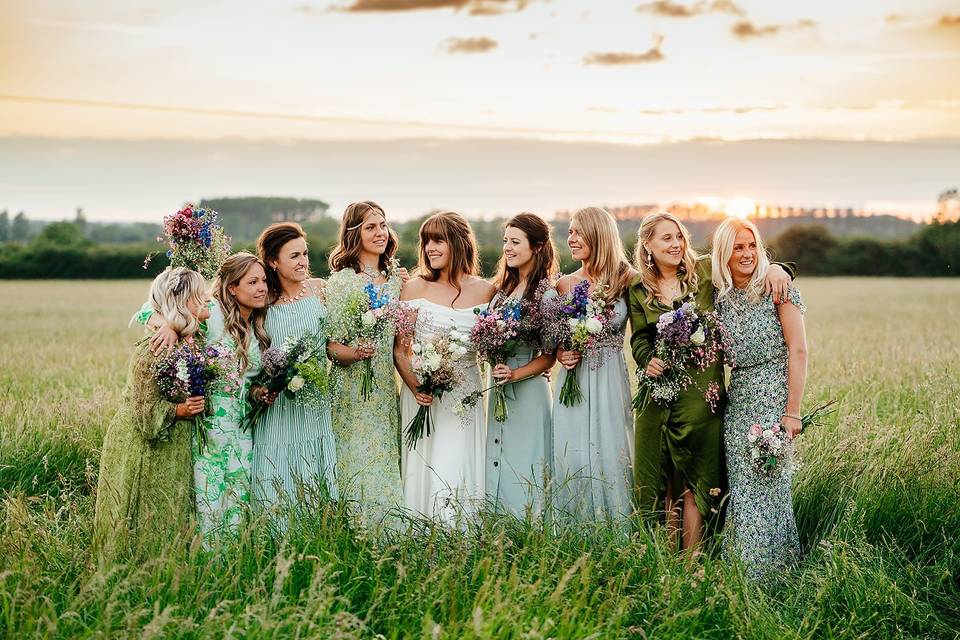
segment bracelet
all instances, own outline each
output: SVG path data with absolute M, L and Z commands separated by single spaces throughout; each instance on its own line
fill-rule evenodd
M 802 418 L 800 415 L 788 413 L 786 413 L 786 412 L 782 414 L 782 417 L 786 417 L 791 418 L 798 420 L 802 422 Z

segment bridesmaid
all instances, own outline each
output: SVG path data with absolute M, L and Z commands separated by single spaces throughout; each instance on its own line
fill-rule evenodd
M 253 450 L 252 477 L 254 499 L 260 508 L 271 509 L 282 503 L 296 504 L 304 500 L 304 490 L 317 489 L 334 499 L 339 495 L 336 474 L 336 451 L 332 432 L 330 408 L 316 409 L 284 395 L 275 396 L 256 386 L 253 391 L 254 398 L 271 405 L 256 426 Z M 326 337 L 326 309 L 322 300 L 324 282 L 310 276 L 308 251 L 305 232 L 296 222 L 280 222 L 268 226 L 257 240 L 258 255 L 265 265 L 271 303 L 268 309 L 265 326 L 272 347 L 280 347 L 287 338 L 299 339 L 308 333 L 318 334 L 323 341 Z
M 162 396 L 154 376 L 156 358 L 148 341 L 144 339 L 136 345 L 130 362 L 127 381 L 120 407 L 106 431 L 101 456 L 93 525 L 95 546 L 103 563 L 111 561 L 139 536 L 155 535 L 164 541 L 185 533 L 193 512 L 191 443 L 193 418 L 204 411 L 205 397 L 197 396 L 178 404 L 167 401 Z M 163 317 L 182 341 L 192 341 L 199 325 L 208 315 L 204 280 L 199 274 L 181 267 L 164 271 L 155 278 L 151 286 L 150 301 L 153 312 Z
M 484 405 L 480 403 L 463 415 L 463 396 L 480 388 L 481 380 L 473 348 L 458 361 L 467 378 L 461 386 L 436 401 L 431 395 L 417 391 L 418 381 L 412 369 L 410 349 L 396 340 L 394 347 L 394 358 L 404 386 L 401 392 L 401 424 L 403 428 L 412 421 L 420 406 L 431 407 L 433 423 L 431 435 L 421 438 L 412 449 L 405 446 L 401 458 L 405 507 L 415 514 L 453 524 L 474 513 L 484 494 Z M 428 339 L 438 331 L 452 326 L 468 337 L 476 320 L 475 311 L 488 304 L 496 291 L 492 284 L 478 277 L 479 265 L 476 239 L 468 222 L 458 213 L 445 212 L 432 215 L 420 227 L 418 248 L 418 275 L 403 286 L 401 297 L 417 311 L 416 327 L 417 339 Z
M 557 380 L 554 393 L 553 414 L 554 422 L 553 455 L 555 475 L 554 504 L 561 514 L 567 513 L 580 521 L 607 521 L 624 528 L 632 510 L 631 502 L 633 439 L 629 426 L 631 397 L 624 354 L 621 346 L 605 353 L 601 364 L 584 361 L 577 373 L 583 397 L 580 402 L 568 407 L 558 401 L 563 379 Z M 591 291 L 604 284 L 607 301 L 614 304 L 613 328 L 622 338 L 627 317 L 626 292 L 635 272 L 627 261 L 614 218 L 602 208 L 588 207 L 579 211 L 571 218 L 567 242 L 574 259 L 580 261 L 581 267 L 573 273 L 562 277 L 557 284 L 557 294 L 566 295 L 581 281 L 589 281 Z M 557 359 L 568 372 L 581 362 L 581 353 L 557 349 Z
M 634 464 L 637 509 L 645 513 L 654 513 L 662 506 L 666 513 L 666 524 L 671 536 L 681 532 L 682 549 L 696 549 L 701 542 L 706 521 L 717 523 L 726 483 L 722 447 L 723 365 L 719 361 L 704 372 L 690 372 L 695 383 L 680 393 L 677 399 L 666 408 L 652 401 L 635 418 L 636 454 Z M 631 345 L 635 362 L 651 376 L 659 376 L 664 370 L 664 362 L 653 355 L 659 316 L 691 300 L 699 311 L 714 311 L 709 256 L 698 258 L 693 250 L 690 235 L 679 219 L 667 212 L 658 212 L 645 217 L 640 225 L 635 252 L 635 264 L 640 273 L 629 289 L 629 303 L 632 332 Z M 789 287 L 790 277 L 777 266 L 768 273 L 768 284 L 779 291 Z M 711 383 L 720 391 L 716 410 L 712 410 L 703 394 Z
M 793 511 L 792 490 L 793 466 L 785 464 L 772 476 L 759 475 L 752 467 L 747 437 L 752 425 L 758 424 L 765 429 L 779 424 L 788 436 L 787 456 L 793 455 L 793 440 L 801 430 L 800 410 L 806 375 L 806 341 L 803 317 L 805 309 L 797 290 L 792 288 L 788 297 L 777 305 L 764 291 L 764 279 L 771 266 L 758 231 L 750 221 L 727 219 L 714 234 L 712 264 L 717 310 L 730 335 L 733 370 L 724 420 L 724 440 L 730 485 L 729 526 L 733 548 L 745 565 L 749 578 L 760 580 L 797 559 L 801 550 Z
M 353 330 L 345 313 L 351 299 L 358 295 L 366 297 L 365 287 L 373 284 L 378 294 L 396 299 L 400 294 L 404 270 L 395 267 L 394 258 L 398 245 L 396 234 L 388 227 L 383 209 L 373 201 L 352 203 L 346 209 L 340 225 L 339 241 L 329 258 L 330 271 L 327 292 L 331 340 L 327 345 L 332 362 L 331 377 L 333 393 L 333 432 L 336 440 L 339 487 L 342 495 L 358 504 L 364 520 L 378 521 L 403 503 L 400 469 L 399 426 L 399 397 L 393 367 L 393 335 L 392 326 L 374 345 L 348 339 Z M 360 398 L 360 381 L 365 359 L 372 361 L 373 389 L 366 401 Z
M 498 511 L 505 511 L 523 519 L 526 515 L 539 515 L 543 506 L 543 493 L 549 476 L 552 436 L 551 402 L 549 382 L 542 374 L 552 368 L 555 362 L 555 354 L 542 350 L 538 335 L 528 335 L 513 357 L 493 368 L 492 375 L 497 383 L 506 385 L 508 416 L 504 423 L 493 419 L 493 393 L 488 393 L 485 472 L 487 497 Z M 524 314 L 530 308 L 539 309 L 538 289 L 543 281 L 552 281 L 560 268 L 552 240 L 550 225 L 533 213 L 519 213 L 506 222 L 504 233 L 502 254 L 493 281 L 497 291 L 489 306 L 494 308 L 511 299 L 522 302 Z

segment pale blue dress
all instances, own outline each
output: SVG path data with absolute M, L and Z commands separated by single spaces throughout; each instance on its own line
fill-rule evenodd
M 509 417 L 503 422 L 496 421 L 493 416 L 494 391 L 488 392 L 485 469 L 487 497 L 494 509 L 523 518 L 527 516 L 537 517 L 542 513 L 545 489 L 549 476 L 553 427 L 551 415 L 551 397 L 549 383 L 545 377 L 540 375 L 506 385 L 504 389 Z M 512 370 L 527 364 L 541 353 L 539 345 L 524 344 L 506 363 Z
M 255 504 L 261 509 L 270 509 L 282 503 L 296 504 L 313 495 L 337 497 L 339 492 L 336 477 L 336 449 L 332 430 L 329 403 L 324 409 L 316 409 L 282 393 L 259 421 L 254 435 L 252 476 Z M 271 347 L 280 347 L 287 337 L 300 338 L 308 332 L 320 333 L 322 339 L 326 339 L 326 309 L 320 299 L 311 295 L 292 303 L 271 305 L 268 310 L 265 326 L 271 340 Z
M 623 348 L 607 348 L 598 367 L 586 355 L 576 371 L 583 399 L 570 408 L 559 402 L 559 393 L 567 374 L 566 369 L 560 369 L 554 384 L 553 421 L 553 458 L 554 474 L 552 503 L 558 520 L 571 520 L 580 522 L 605 521 L 623 528 L 632 512 L 632 487 L 633 437 L 630 387 Z M 613 325 L 622 338 L 627 320 L 627 306 L 624 297 L 615 302 Z

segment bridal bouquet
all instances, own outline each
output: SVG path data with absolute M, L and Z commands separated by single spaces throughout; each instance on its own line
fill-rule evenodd
M 190 397 L 207 395 L 209 390 L 216 385 L 221 387 L 225 392 L 230 393 L 242 387 L 243 382 L 236 354 L 221 343 L 204 346 L 192 341 L 183 343 L 167 355 L 157 360 L 154 366 L 154 376 L 162 396 L 170 402 L 181 403 Z M 198 451 L 202 453 L 206 443 L 206 431 L 203 425 L 203 413 L 194 417 L 194 428 Z
M 597 286 L 591 294 L 588 280 L 583 280 L 572 289 L 571 294 L 544 299 L 543 317 L 548 320 L 544 323 L 544 335 L 555 344 L 580 353 L 583 359 L 588 360 L 592 369 L 598 368 L 603 363 L 605 351 L 610 348 L 622 349 L 623 337 L 611 327 L 614 311 L 613 304 L 603 298 L 604 286 Z M 577 368 L 566 371 L 566 376 L 559 395 L 560 402 L 565 406 L 572 406 L 582 400 L 582 394 L 577 377 Z
M 362 290 L 350 289 L 344 294 L 334 291 L 328 292 L 328 306 L 334 311 L 330 314 L 334 319 L 329 331 L 332 339 L 345 344 L 353 340 L 360 344 L 377 344 L 383 336 L 392 330 L 400 334 L 401 338 L 407 333 L 410 317 L 409 306 L 391 297 L 384 287 L 378 287 L 369 282 Z M 359 399 L 367 402 L 373 390 L 373 369 L 371 359 L 362 360 L 363 368 L 360 381 Z
M 475 310 L 477 318 L 470 336 L 472 342 L 475 346 L 479 357 L 489 362 L 493 365 L 504 364 L 508 358 L 517 354 L 521 327 L 522 305 L 518 300 L 509 299 L 502 304 L 494 308 Z M 504 384 L 494 384 L 489 388 L 470 395 L 465 401 L 468 405 L 476 403 L 486 390 L 494 389 L 494 406 L 493 413 L 495 421 L 504 422 L 508 416 Z
M 412 344 L 413 356 L 411 360 L 411 367 L 418 380 L 417 392 L 432 395 L 435 400 L 440 400 L 445 394 L 464 382 L 465 373 L 458 360 L 468 352 L 467 343 L 468 336 L 461 333 L 453 326 L 432 335 L 427 339 L 415 339 Z M 405 439 L 408 447 L 412 449 L 419 439 L 430 435 L 432 424 L 430 407 L 420 406 L 417 413 L 405 430 Z
M 325 407 L 329 398 L 325 348 L 327 343 L 314 333 L 307 333 L 297 339 L 289 336 L 280 347 L 270 347 L 261 354 L 262 370 L 252 384 L 266 388 L 268 392 L 277 394 L 284 393 L 288 397 L 317 408 Z M 246 430 L 254 427 L 259 418 L 266 412 L 268 405 L 258 401 L 244 417 L 240 426 Z
M 752 425 L 747 433 L 746 438 L 752 466 L 755 472 L 759 475 L 770 477 L 774 475 L 789 463 L 797 466 L 791 450 L 787 445 L 789 440 L 785 429 L 779 423 L 765 428 L 759 424 Z M 802 430 L 812 425 L 819 424 L 822 417 L 834 411 L 835 400 L 818 407 L 811 412 L 802 416 L 801 420 Z
M 226 258 L 230 255 L 230 238 L 225 235 L 223 228 L 218 222 L 216 211 L 191 204 L 187 204 L 174 214 L 166 215 L 163 220 L 163 235 L 156 239 L 168 245 L 166 255 L 170 262 L 171 267 L 185 267 L 198 272 L 206 279 L 213 278 Z M 153 256 L 151 253 L 145 260 L 144 269 L 148 266 Z
M 674 401 L 682 391 L 694 383 L 690 370 L 704 371 L 718 361 L 723 351 L 723 330 L 714 312 L 698 312 L 692 302 L 685 302 L 678 308 L 660 315 L 657 324 L 657 336 L 654 347 L 654 356 L 664 361 L 666 370 L 659 376 L 650 376 L 640 367 L 637 372 L 639 390 L 633 401 L 634 408 L 642 412 L 651 400 L 666 405 Z M 705 391 L 705 398 L 715 412 L 720 388 L 714 382 Z

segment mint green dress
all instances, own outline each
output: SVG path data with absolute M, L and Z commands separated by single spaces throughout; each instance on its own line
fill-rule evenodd
M 361 361 L 344 367 L 334 362 L 331 367 L 332 411 L 332 426 L 337 452 L 337 478 L 341 495 L 355 504 L 363 520 L 372 525 L 403 505 L 402 484 L 400 474 L 400 435 L 399 394 L 393 360 L 393 326 L 379 338 L 371 361 L 373 373 L 373 392 L 366 401 L 360 399 L 359 388 L 364 365 Z M 362 293 L 369 280 L 351 269 L 345 269 L 331 274 L 326 287 L 330 339 L 351 346 L 356 346 L 355 331 L 344 311 L 351 296 Z M 395 298 L 399 298 L 402 281 L 398 276 L 393 276 L 377 288 Z
M 254 505 L 261 510 L 271 510 L 281 505 L 295 506 L 313 498 L 335 498 L 339 495 L 336 474 L 336 450 L 331 424 L 331 415 L 329 405 L 320 410 L 282 392 L 260 419 L 255 428 L 253 450 L 252 473 Z M 316 295 L 311 295 L 292 303 L 271 305 L 267 311 L 266 328 L 271 340 L 271 347 L 281 347 L 287 337 L 299 338 L 309 332 L 319 334 L 322 340 L 327 336 L 327 312 L 325 306 Z
M 508 415 L 504 422 L 498 422 L 493 418 L 494 398 L 492 390 L 487 393 L 487 413 L 485 475 L 487 499 L 495 510 L 512 514 L 519 518 L 539 516 L 543 510 L 545 488 L 549 479 L 552 460 L 551 450 L 553 430 L 549 381 L 544 377 L 540 375 L 504 386 Z M 522 367 L 541 354 L 540 345 L 524 344 L 506 363 L 512 370 Z M 490 305 L 495 306 L 502 297 L 499 292 Z

